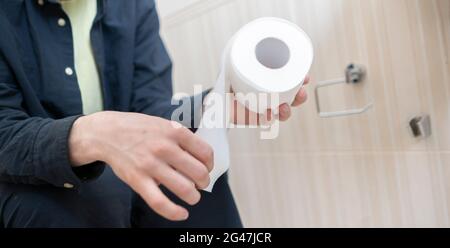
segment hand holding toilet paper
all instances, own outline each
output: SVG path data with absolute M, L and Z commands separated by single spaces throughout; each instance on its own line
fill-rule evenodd
M 255 20 L 240 29 L 229 42 L 223 53 L 221 72 L 214 88 L 210 95 L 214 95 L 216 100 L 205 99 L 205 106 L 217 104 L 217 97 L 221 98 L 224 103 L 232 89 L 238 102 L 245 106 L 251 111 L 258 113 L 264 113 L 269 109 L 276 110 L 282 104 L 286 103 L 290 105 L 301 88 L 313 62 L 313 48 L 311 40 L 305 32 L 296 25 L 283 19 L 269 17 Z M 230 163 L 227 130 L 229 122 L 229 106 L 223 104 L 222 116 L 219 120 L 220 124 L 211 128 L 208 118 L 204 117 L 196 134 L 208 143 L 214 149 L 214 170 L 210 173 L 211 183 L 205 191 L 211 192 L 217 179 L 227 171 Z M 248 95 L 256 96 L 257 101 L 249 101 Z M 264 102 L 260 99 L 262 95 L 266 96 Z

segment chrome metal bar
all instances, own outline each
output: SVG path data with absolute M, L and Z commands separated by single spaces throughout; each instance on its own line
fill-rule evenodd
M 347 67 L 346 76 L 347 77 L 330 80 L 323 81 L 318 83 L 315 88 L 315 94 L 316 108 L 318 113 L 321 118 L 326 118 L 341 117 L 362 114 L 367 112 L 373 107 L 374 103 L 372 102 L 361 108 L 351 109 L 339 111 L 327 112 L 323 112 L 321 108 L 320 100 L 319 91 L 322 88 L 340 84 L 351 83 L 358 83 L 362 82 L 365 76 L 365 70 L 363 66 L 361 66 L 352 64 Z

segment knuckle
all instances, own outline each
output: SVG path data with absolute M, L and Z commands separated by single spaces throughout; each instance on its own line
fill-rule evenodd
M 214 156 L 214 152 L 211 146 L 207 145 L 205 145 L 205 146 L 201 151 L 201 157 L 203 161 L 207 163 L 211 163 L 213 160 Z
M 171 145 L 168 143 L 162 142 L 158 144 L 153 148 L 153 153 L 157 156 L 159 157 L 169 155 L 171 151 Z
M 207 180 L 208 178 L 209 180 L 209 174 L 207 170 L 205 169 L 203 169 L 199 171 L 196 176 L 196 180 L 199 181 L 203 181 L 203 182 Z
M 202 172 L 198 177 L 197 181 L 197 185 L 201 188 L 205 188 L 209 185 L 210 181 L 210 178 L 208 173 L 204 173 Z
M 181 124 L 178 122 L 174 121 L 170 121 L 170 124 L 171 128 L 176 129 L 181 129 L 183 127 L 182 124 Z
M 141 186 L 139 182 L 141 181 L 140 178 L 141 173 L 138 172 L 140 171 L 132 170 L 126 170 L 118 176 L 125 182 L 131 186 L 129 187 L 136 188 L 142 188 L 139 186 Z M 137 191 L 139 191 L 138 189 Z
M 153 171 L 157 166 L 157 160 L 151 156 L 147 156 L 140 158 L 140 159 L 137 166 L 139 171 Z
M 184 137 L 185 137 L 185 132 L 186 132 L 185 128 L 179 127 L 180 128 L 175 128 L 171 129 L 171 133 L 172 137 L 174 137 L 176 139 L 180 139 Z
M 161 209 L 165 208 L 166 204 L 166 202 L 160 197 L 153 197 L 152 199 L 151 197 L 149 204 L 155 209 Z
M 194 193 L 195 188 L 191 185 L 186 184 L 182 185 L 181 185 L 179 189 L 181 195 L 185 196 L 186 197 L 187 197 Z

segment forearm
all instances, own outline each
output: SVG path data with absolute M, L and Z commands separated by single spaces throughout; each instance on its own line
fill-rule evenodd
M 22 111 L 10 109 L 4 109 L 0 111 L 0 158 L 2 162 L 0 164 L 0 182 L 23 184 L 49 184 L 59 187 L 64 187 L 64 184 L 69 183 L 77 187 L 85 179 L 89 179 L 94 178 L 101 173 L 101 168 L 95 168 L 95 175 L 88 175 L 83 171 L 82 179 L 76 171 L 72 169 L 69 157 L 68 138 L 71 131 L 72 125 L 79 116 L 68 117 L 64 119 L 57 120 L 34 117 L 29 117 Z

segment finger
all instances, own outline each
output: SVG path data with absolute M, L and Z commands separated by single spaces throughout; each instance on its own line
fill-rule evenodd
M 297 107 L 306 102 L 307 98 L 307 93 L 305 89 L 306 88 L 301 88 L 301 89 L 298 94 L 297 94 L 293 104 L 292 105 L 293 107 Z
M 310 75 L 309 74 L 305 77 L 303 85 L 306 85 L 310 83 L 311 79 Z
M 244 105 L 240 104 L 238 101 L 234 100 L 233 104 L 232 113 L 232 121 L 234 124 L 243 125 L 258 125 L 258 122 L 259 114 L 251 111 L 247 109 Z
M 190 179 L 196 184 L 198 188 L 203 189 L 209 185 L 210 181 L 209 172 L 213 169 L 206 167 L 198 160 L 190 154 L 185 151 L 179 148 L 178 151 L 176 150 L 165 159 L 169 164 L 185 176 Z
M 189 215 L 188 211 L 184 208 L 174 203 L 167 198 L 152 179 L 149 179 L 141 181 L 140 186 L 136 191 L 137 191 L 148 205 L 157 213 L 163 217 L 169 220 L 174 221 L 182 221 L 187 219 Z
M 279 111 L 279 120 L 285 122 L 283 121 L 287 121 L 291 116 L 291 108 L 288 104 L 284 104 L 280 106 Z
M 258 125 L 261 126 L 268 126 L 272 125 L 275 120 L 279 117 L 274 115 L 272 110 L 270 109 L 268 109 L 265 114 L 259 114 L 258 119 Z
M 198 203 L 201 197 L 201 196 L 196 188 L 194 183 L 189 180 L 171 167 L 167 165 L 160 165 L 154 174 L 158 181 L 182 200 L 191 205 L 194 205 Z
M 212 170 L 214 165 L 214 152 L 210 145 L 208 144 L 199 137 L 193 134 L 190 130 L 184 128 L 179 130 L 178 136 L 177 140 L 179 145 L 187 152 L 193 156 L 203 164 L 208 170 Z

